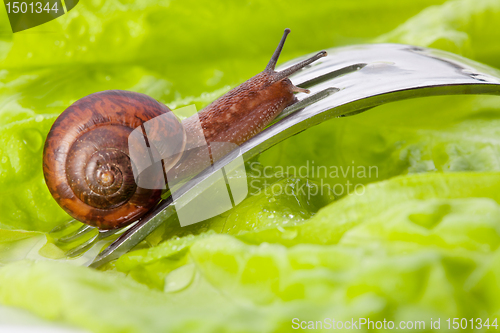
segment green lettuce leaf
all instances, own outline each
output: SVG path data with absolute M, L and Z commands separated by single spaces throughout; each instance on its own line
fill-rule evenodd
M 470 226 L 484 238 L 481 242 L 486 242 L 497 233 L 496 218 L 490 219 L 488 215 L 497 208 L 500 198 L 497 190 L 500 184 L 500 173 L 451 173 L 449 174 L 426 174 L 396 177 L 390 180 L 369 185 L 363 195 L 353 194 L 320 210 L 315 216 L 310 219 L 292 226 L 283 226 L 241 233 L 236 237 L 248 243 L 280 243 L 287 246 L 294 246 L 306 243 L 320 245 L 337 244 L 343 240 L 346 235 L 352 235 L 358 228 L 363 231 L 364 237 L 352 237 L 356 241 L 355 246 L 363 246 L 371 242 L 383 244 L 392 240 L 391 235 L 396 240 L 417 243 L 421 237 L 427 240 L 426 246 L 442 245 L 446 248 L 461 247 L 473 247 L 478 240 L 476 236 L 467 234 Z M 125 272 L 135 269 L 142 269 L 144 265 L 154 264 L 160 259 L 185 255 L 187 248 L 196 243 L 196 236 L 167 241 L 155 247 L 132 252 L 121 257 L 115 266 Z M 457 222 L 456 230 L 445 227 L 434 228 L 449 215 L 452 221 L 445 224 L 451 227 Z M 483 223 L 493 223 L 490 229 L 479 232 Z M 453 245 L 454 237 L 470 243 Z M 460 235 L 459 223 L 464 223 L 464 234 Z M 392 233 L 394 228 L 401 228 L 400 233 Z M 451 243 L 447 245 L 444 240 L 448 237 Z M 477 217 L 468 216 L 468 210 Z M 496 245 L 485 249 L 494 250 Z M 366 231 L 366 226 L 370 226 L 370 232 Z M 464 222 L 458 222 L 461 215 Z M 202 233 L 201 238 L 209 237 Z M 439 241 L 434 245 L 433 240 Z
M 53 199 L 45 184 L 42 169 L 42 155 L 44 140 L 52 124 L 56 117 L 51 115 L 38 115 L 38 116 L 12 122 L 4 126 L 0 126 L 0 229 L 19 229 L 41 231 L 48 231 L 60 223 L 68 219 L 68 215 L 60 209 Z
M 456 0 L 447 2 L 441 6 L 434 6 L 427 8 L 394 30 L 375 39 L 376 42 L 392 42 L 423 46 L 441 49 L 463 55 L 493 66 L 500 67 L 500 61 L 498 57 L 500 46 L 493 41 L 500 39 L 500 31 L 497 23 L 500 18 L 500 3 L 495 0 L 476 1 L 472 0 Z
M 429 318 L 445 320 L 450 317 L 497 318 L 500 304 L 492 295 L 500 294 L 498 263 L 500 259 L 500 198 L 496 190 L 500 181 L 499 173 L 457 173 L 444 175 L 433 174 L 404 176 L 370 186 L 356 210 L 352 205 L 360 198 L 350 196 L 332 205 L 298 226 L 297 239 L 308 227 L 331 236 L 327 243 L 324 237 L 309 237 L 309 245 L 302 240 L 292 247 L 270 242 L 270 238 L 263 240 L 259 233 L 245 232 L 243 240 L 211 232 L 170 241 L 153 248 L 130 253 L 120 258 L 116 266 L 117 270 L 129 273 L 128 277 L 115 271 L 100 272 L 87 268 L 52 262 L 36 262 L 22 261 L 0 268 L 0 302 L 30 310 L 42 317 L 89 329 L 95 332 L 201 331 L 206 332 L 289 332 L 293 318 L 316 321 L 331 318 L 344 321 L 362 317 L 374 320 L 425 320 L 429 332 Z M 332 236 L 331 229 L 341 231 Z M 381 205 L 380 198 L 388 203 Z
M 264 67 L 285 25 L 292 29 L 282 61 L 319 49 L 367 41 L 407 43 L 450 50 L 498 67 L 498 1 L 345 1 L 313 3 L 256 1 L 229 5 L 221 1 L 207 2 L 96 1 L 82 2 L 71 12 L 42 26 L 12 36 L 7 30 L 5 8 L 0 5 L 0 102 L 0 303 L 24 309 L 48 320 L 62 322 L 97 332 L 289 332 L 295 318 L 314 321 L 331 318 L 342 321 L 365 316 L 373 320 L 425 320 L 441 318 L 441 326 L 448 317 L 495 319 L 499 316 L 500 174 L 500 110 L 497 97 L 433 97 L 394 103 L 356 116 L 332 120 L 289 139 L 261 155 L 259 161 L 248 164 L 250 185 L 255 182 L 255 192 L 234 209 L 197 225 L 181 228 L 175 218 L 167 221 L 138 248 L 99 271 L 77 266 L 86 258 L 65 262 L 63 250 L 54 245 L 45 233 L 70 218 L 52 200 L 44 184 L 41 166 L 42 143 L 55 117 L 71 103 L 92 92 L 109 89 L 124 89 L 146 93 L 174 108 L 193 103 L 199 108 Z M 301 174 L 301 167 L 319 172 Z M 274 193 L 273 186 L 289 192 Z M 18 261 L 26 257 L 37 261 Z

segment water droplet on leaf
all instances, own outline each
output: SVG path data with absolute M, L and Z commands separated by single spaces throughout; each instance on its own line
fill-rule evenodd
M 280 226 L 280 227 L 276 228 L 282 233 L 282 238 L 284 239 L 288 239 L 290 240 L 296 238 L 298 234 L 298 231 L 295 229 L 290 230 L 290 229 L 287 230 Z
M 36 152 L 38 152 L 41 148 L 43 143 L 43 139 L 41 134 L 38 130 L 34 129 L 28 129 L 23 132 L 23 141 L 31 151 Z
M 166 292 L 176 292 L 186 288 L 193 282 L 196 271 L 196 268 L 194 264 L 187 264 L 169 273 L 165 279 L 165 283 L 164 290 Z

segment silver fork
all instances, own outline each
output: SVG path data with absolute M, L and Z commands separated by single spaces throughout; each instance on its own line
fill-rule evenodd
M 188 201 L 199 194 L 199 184 L 208 180 L 210 176 L 240 156 L 247 160 L 291 136 L 331 118 L 355 115 L 382 104 L 410 98 L 439 95 L 468 94 L 487 94 L 500 95 L 500 71 L 457 55 L 438 50 L 398 44 L 370 44 L 327 49 L 328 55 L 297 73 L 291 78 L 294 84 L 300 87 L 309 89 L 313 94 L 286 108 L 270 126 L 183 185 L 176 193 L 176 200 Z M 97 231 L 92 227 L 84 226 L 58 240 L 72 242 L 90 233 L 94 235 L 70 250 L 70 255 L 80 254 L 90 247 L 98 240 L 102 240 L 118 232 L 123 232 L 116 240 L 99 254 L 89 266 L 96 268 L 116 259 L 136 246 L 160 225 L 175 213 L 172 196 L 161 202 L 141 220 L 130 226 L 127 230 Z M 284 69 L 304 59 L 300 58 L 279 66 Z

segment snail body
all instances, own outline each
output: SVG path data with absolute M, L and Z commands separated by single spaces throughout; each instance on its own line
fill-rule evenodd
M 238 146 L 257 134 L 288 106 L 296 102 L 295 92 L 309 92 L 295 85 L 286 77 L 327 54 L 323 51 L 306 60 L 280 72 L 273 71 L 289 31 L 287 28 L 278 46 L 265 70 L 220 97 L 195 115 L 180 122 L 168 107 L 143 94 L 124 91 L 105 91 L 92 94 L 80 99 L 65 110 L 54 123 L 45 142 L 43 164 L 44 175 L 48 188 L 59 205 L 70 215 L 76 219 L 101 229 L 112 229 L 124 226 L 139 219 L 160 201 L 162 190 L 137 187 L 129 152 L 129 135 L 135 129 L 152 119 L 162 116 L 164 125 L 154 130 L 159 136 L 180 145 L 171 150 L 181 152 L 172 156 L 164 166 L 164 172 L 169 174 L 169 181 L 192 176 L 206 167 L 197 161 L 201 155 L 201 149 L 192 149 L 182 152 L 185 147 L 203 147 L 215 142 L 227 142 Z M 201 126 L 204 135 L 188 135 Z M 158 184 L 162 181 L 163 174 L 158 176 Z M 216 160 L 216 156 L 211 155 L 212 162 Z

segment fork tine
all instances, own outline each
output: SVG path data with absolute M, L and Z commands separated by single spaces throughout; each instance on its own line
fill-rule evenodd
M 70 243 L 74 241 L 92 231 L 96 229 L 95 228 L 89 225 L 84 225 L 74 232 L 60 238 L 57 241 L 61 243 Z
M 317 93 L 307 97 L 299 101 L 284 109 L 283 112 L 278 115 L 272 122 L 269 126 L 270 126 L 291 114 L 300 110 L 319 101 L 320 100 L 325 98 L 339 91 L 339 89 L 334 87 L 329 87 Z
M 57 226 L 52 229 L 49 233 L 49 234 L 53 234 L 58 233 L 71 227 L 74 225 L 80 224 L 82 223 L 74 219 L 71 220 L 63 224 Z
M 87 251 L 93 244 L 99 240 L 100 240 L 99 234 L 95 235 L 84 242 L 73 248 L 64 254 L 68 257 L 75 257 Z
M 69 257 L 75 257 L 85 252 L 89 249 L 96 243 L 101 240 L 105 239 L 117 233 L 124 231 L 123 227 L 122 229 L 117 229 L 101 231 L 97 232 L 96 234 L 77 246 L 67 251 L 66 254 Z M 96 230 L 97 229 L 91 226 L 88 230 L 83 233 L 85 234 L 92 230 Z M 81 234 L 74 239 L 79 239 L 82 235 Z

